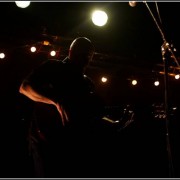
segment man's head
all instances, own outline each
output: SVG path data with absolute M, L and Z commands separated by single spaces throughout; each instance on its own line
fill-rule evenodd
M 91 60 L 92 60 L 94 53 L 94 47 L 89 39 L 85 37 L 79 37 L 77 38 L 71 43 L 69 51 L 69 58 L 72 63 L 76 64 L 81 68 L 82 68 L 86 67 Z

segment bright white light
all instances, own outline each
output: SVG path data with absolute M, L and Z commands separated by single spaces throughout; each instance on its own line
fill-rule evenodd
M 4 53 L 0 53 L 0 59 L 1 59 L 5 58 L 5 54 Z
M 179 79 L 180 77 L 180 75 L 178 73 L 176 76 L 175 74 L 175 79 Z
M 102 26 L 106 24 L 108 19 L 108 18 L 107 14 L 103 11 L 97 10 L 98 11 L 94 11 L 92 15 L 92 21 L 95 25 L 100 26 Z
M 137 85 L 137 81 L 135 80 L 133 80 L 132 83 L 132 85 Z
M 16 5 L 20 8 L 25 8 L 29 6 L 30 5 L 30 1 L 15 1 Z
M 36 51 L 36 47 L 32 46 L 34 47 L 31 47 L 30 51 L 31 49 L 31 52 L 35 52 Z
M 106 77 L 102 77 L 101 80 L 103 83 L 107 82 L 107 78 Z
M 155 86 L 159 86 L 159 81 L 155 81 L 154 84 Z
M 55 51 L 51 51 L 50 54 L 51 56 L 55 56 L 56 54 L 56 52 Z

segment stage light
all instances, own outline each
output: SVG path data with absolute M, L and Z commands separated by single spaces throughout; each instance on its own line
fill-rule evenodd
M 34 47 L 31 47 L 30 51 L 31 49 L 31 52 L 35 52 L 36 51 L 36 47 L 32 46 Z
M 132 80 L 132 85 L 137 85 L 137 80 Z
M 177 73 L 175 76 L 175 79 L 179 79 L 180 77 L 179 73 L 178 75 Z
M 102 77 L 101 80 L 104 84 L 105 83 L 107 82 L 107 78 L 106 77 Z
M 56 54 L 56 50 L 55 52 L 54 50 L 50 52 L 50 54 L 51 56 L 55 56 Z
M 29 6 L 30 5 L 30 1 L 15 1 L 15 3 L 18 7 L 23 8 L 25 8 Z
M 158 85 L 160 84 L 158 80 L 154 82 L 155 87 L 156 86 L 160 86 Z
M 137 3 L 136 1 L 129 1 L 129 5 L 132 7 L 135 7 Z
M 0 53 L 0 59 L 4 59 L 5 58 L 5 54 L 4 53 Z
M 95 25 L 100 26 L 104 26 L 107 22 L 108 18 L 107 14 L 103 11 L 99 10 L 97 10 L 93 12 L 92 15 L 92 21 Z
M 49 41 L 43 41 L 43 45 L 47 46 L 50 45 Z

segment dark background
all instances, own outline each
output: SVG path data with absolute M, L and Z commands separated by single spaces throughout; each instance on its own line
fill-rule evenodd
M 27 156 L 27 134 L 29 122 L 28 121 L 32 115 L 34 103 L 18 93 L 19 87 L 23 79 L 32 69 L 36 67 L 47 58 L 51 58 L 48 54 L 49 50 L 53 47 L 59 50 L 57 58 L 62 59 L 67 55 L 69 46 L 72 40 L 79 36 L 85 36 L 91 39 L 95 46 L 96 52 L 93 60 L 87 70 L 87 74 L 94 80 L 97 91 L 104 101 L 107 108 L 107 114 L 114 118 L 121 118 L 123 114 L 123 110 L 126 105 L 130 105 L 135 114 L 135 122 L 120 133 L 119 146 L 122 147 L 117 158 L 120 171 L 114 176 L 119 177 L 141 177 L 145 178 L 152 177 L 169 177 L 166 147 L 166 130 L 164 118 L 155 118 L 155 114 L 158 115 L 163 114 L 165 98 L 164 77 L 158 72 L 163 71 L 163 62 L 161 52 L 161 47 L 163 43 L 161 35 L 144 2 L 138 2 L 136 7 L 131 7 L 128 2 L 32 2 L 28 8 L 22 9 L 17 7 L 14 2 L 0 2 L 0 9 L 1 24 L 0 33 L 0 52 L 6 52 L 6 58 L 0 60 L 0 97 L 1 99 L 0 106 L 2 149 L 2 177 L 29 177 L 29 164 Z M 179 62 L 180 43 L 179 12 L 180 2 L 157 2 L 166 40 L 176 48 L 175 56 Z M 179 95 L 180 85 L 179 80 L 175 80 L 174 77 L 169 76 L 168 86 L 169 94 L 168 98 L 171 111 L 169 128 L 171 133 L 174 166 L 175 172 L 175 177 L 179 177 L 179 151 L 178 147 L 179 141 Z M 97 27 L 93 25 L 90 19 L 90 14 L 94 8 L 99 8 L 106 11 L 109 17 L 108 22 L 105 27 Z M 155 2 L 147 2 L 158 21 L 158 15 Z M 29 51 L 30 45 L 38 45 L 39 51 L 34 54 Z M 108 76 L 108 84 L 102 84 L 99 79 L 103 76 Z M 134 77 L 138 79 L 138 85 L 133 87 L 129 82 Z M 160 81 L 160 87 L 154 87 L 153 82 L 157 77 Z M 47 47 L 42 45 L 43 40 L 48 40 L 52 45 Z M 168 58 L 170 66 L 176 67 L 173 58 Z M 48 112 L 43 126 L 44 128 L 48 123 Z M 162 112 L 157 108 L 162 105 Z M 176 111 L 171 109 L 176 106 Z

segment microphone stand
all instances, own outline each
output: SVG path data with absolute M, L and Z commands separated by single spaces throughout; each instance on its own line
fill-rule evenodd
M 178 67 L 180 67 L 178 62 L 172 50 L 167 41 L 163 32 L 155 18 L 148 5 L 146 1 L 143 1 L 148 9 L 159 31 L 161 35 L 163 41 L 163 45 L 161 47 L 162 58 L 164 65 L 164 83 L 165 93 L 164 91 L 165 99 L 165 112 L 166 130 L 166 138 L 168 158 L 169 172 L 169 176 L 172 177 L 174 176 L 173 160 L 172 157 L 170 141 L 169 132 L 169 109 L 168 105 L 169 101 L 168 96 L 168 59 L 167 55 L 170 54 L 170 56 L 175 62 Z

